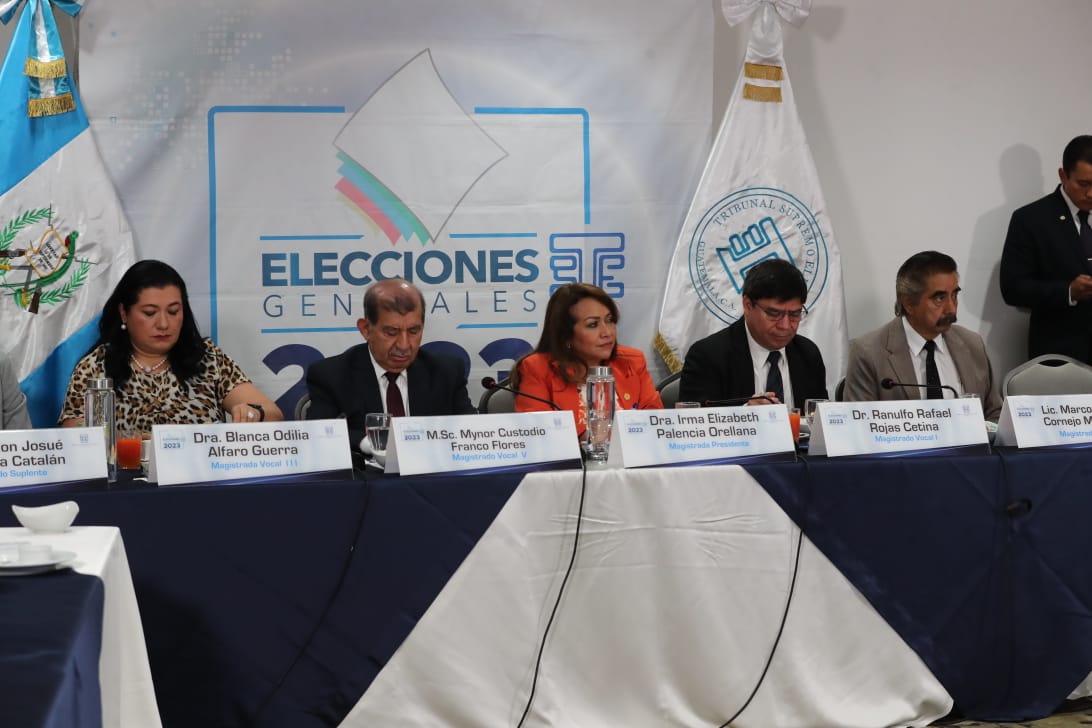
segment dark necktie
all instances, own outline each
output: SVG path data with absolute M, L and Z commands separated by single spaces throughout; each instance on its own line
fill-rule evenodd
M 779 351 L 771 351 L 768 356 L 769 368 L 766 383 L 766 391 L 775 393 L 779 401 L 785 404 L 784 399 L 784 386 L 780 370 L 778 366 L 781 354 Z
M 934 340 L 927 340 L 924 346 L 927 352 L 926 361 L 926 373 L 927 399 L 944 399 L 944 394 L 941 386 L 941 382 L 935 359 L 936 344 Z
M 397 381 L 399 374 L 394 372 L 385 372 L 384 376 L 388 379 L 386 394 L 386 400 L 387 412 L 393 417 L 402 417 L 406 414 L 401 393 L 397 385 Z
M 1079 224 L 1079 235 L 1086 260 L 1086 267 L 1092 270 L 1092 227 L 1089 226 L 1089 211 L 1082 211 L 1077 212 Z

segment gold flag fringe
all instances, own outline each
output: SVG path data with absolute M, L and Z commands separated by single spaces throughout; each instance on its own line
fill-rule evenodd
M 75 104 L 74 99 L 71 93 L 67 93 L 55 97 L 28 99 L 28 116 L 31 118 L 61 114 L 75 110 Z
M 62 78 L 67 76 L 67 68 L 65 58 L 62 57 L 55 60 L 49 61 L 43 61 L 33 58 L 27 58 L 24 67 L 24 74 L 27 76 L 40 79 L 47 79 Z
M 678 358 L 666 340 L 661 333 L 657 332 L 654 341 L 654 347 L 663 359 L 672 373 L 679 372 L 682 368 L 682 363 Z
M 770 81 L 779 81 L 783 80 L 782 66 L 751 63 L 748 62 L 744 64 L 744 77 Z
M 750 84 L 744 84 L 743 94 L 743 98 L 755 101 L 766 102 L 774 102 L 778 103 L 782 102 L 782 98 L 781 89 L 777 87 L 758 86 Z

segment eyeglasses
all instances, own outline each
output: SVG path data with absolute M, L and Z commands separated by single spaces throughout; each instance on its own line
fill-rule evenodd
M 776 322 L 780 321 L 787 316 L 790 322 L 800 322 L 808 313 L 806 306 L 796 310 L 786 310 L 770 308 L 754 303 L 752 304 L 761 311 L 770 322 Z

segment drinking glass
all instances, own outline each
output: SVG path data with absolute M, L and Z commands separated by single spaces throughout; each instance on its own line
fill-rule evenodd
M 801 416 L 799 408 L 791 408 L 789 411 L 789 421 L 794 442 L 798 442 L 800 437 L 800 420 Z
M 817 414 L 818 403 L 830 401 L 825 398 L 807 398 L 804 403 L 804 414 L 807 424 L 811 427 Z
M 120 430 L 117 433 L 116 447 L 117 461 L 118 468 L 133 470 L 141 469 L 141 455 L 143 443 L 142 433 L 138 431 Z
M 365 419 L 365 431 L 372 449 L 374 459 L 382 465 L 385 461 L 385 456 L 390 428 L 391 416 L 386 413 L 367 413 Z

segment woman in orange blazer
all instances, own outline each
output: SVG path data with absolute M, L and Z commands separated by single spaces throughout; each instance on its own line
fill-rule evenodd
M 558 288 L 548 301 L 542 333 L 535 350 L 518 361 L 512 371 L 511 380 L 514 389 L 554 402 L 560 407 L 573 412 L 578 435 L 586 430 L 586 405 L 584 401 L 583 386 L 589 366 L 610 366 L 614 375 L 617 407 L 629 409 L 656 409 L 664 407 L 649 373 L 641 350 L 617 345 L 616 337 L 619 314 L 615 302 L 599 287 L 581 283 L 569 283 Z M 549 405 L 518 395 L 514 400 L 517 412 L 549 410 Z

